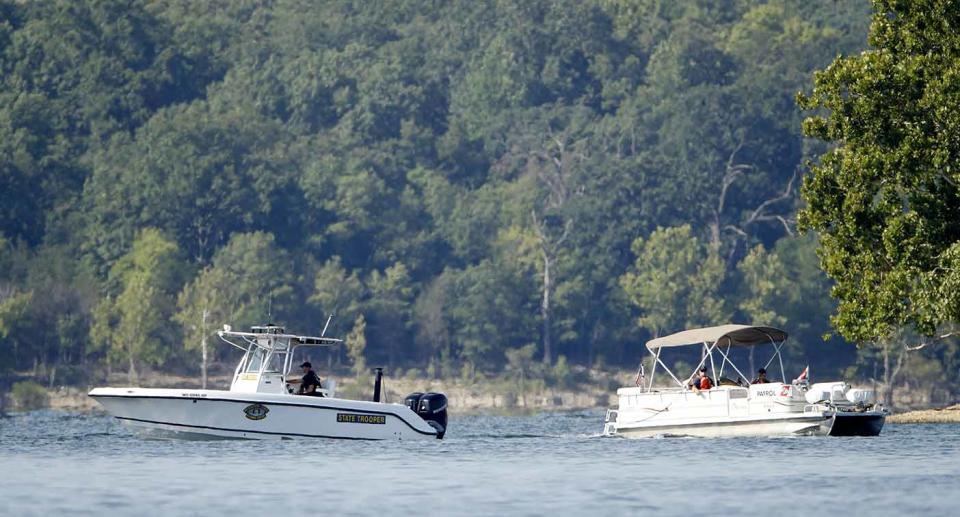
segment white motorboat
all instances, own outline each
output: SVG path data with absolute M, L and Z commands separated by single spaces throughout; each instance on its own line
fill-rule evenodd
M 235 332 L 228 326 L 218 333 L 221 339 L 245 352 L 235 371 L 229 391 L 196 389 L 97 388 L 88 393 L 118 420 L 146 436 L 193 438 L 239 438 L 243 439 L 318 438 L 385 440 L 436 439 L 444 437 L 447 424 L 447 397 L 438 393 L 415 393 L 408 396 L 403 404 L 381 403 L 381 370 L 377 369 L 373 401 L 361 401 L 336 398 L 335 383 L 328 381 L 321 383 L 320 396 L 296 395 L 288 382 L 295 352 L 301 346 L 331 346 L 341 343 L 338 339 L 287 334 L 282 327 L 268 325 L 252 328 L 251 332 Z
M 782 380 L 787 379 L 780 352 L 788 336 L 783 330 L 771 327 L 731 325 L 688 330 L 649 341 L 646 346 L 654 359 L 650 380 L 646 382 L 642 364 L 635 387 L 618 388 L 618 408 L 607 410 L 603 434 L 630 437 L 668 436 L 673 435 L 709 437 L 736 436 L 806 435 L 850 435 L 873 436 L 880 434 L 887 411 L 875 402 L 873 391 L 853 388 L 845 382 L 808 383 L 807 370 L 791 382 L 770 382 L 751 384 L 730 358 L 731 347 L 773 346 L 773 353 L 765 368 L 778 361 Z M 690 377 L 707 364 L 714 380 L 710 389 L 692 389 L 689 382 L 681 381 L 662 360 L 662 350 L 681 346 L 703 346 L 701 359 Z M 654 386 L 654 378 L 658 366 L 663 368 L 677 385 L 667 387 Z M 725 373 L 739 375 L 736 381 L 723 377 Z

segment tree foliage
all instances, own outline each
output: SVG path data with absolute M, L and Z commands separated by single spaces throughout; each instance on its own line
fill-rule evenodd
M 802 186 L 807 207 L 800 213 L 803 227 L 819 232 L 822 267 L 835 281 L 833 295 L 840 301 L 833 321 L 837 329 L 851 341 L 880 341 L 909 326 L 928 336 L 960 319 L 960 296 L 957 291 L 960 250 L 960 231 L 955 223 L 960 212 L 960 151 L 955 136 L 960 128 L 960 96 L 956 93 L 960 78 L 960 41 L 954 28 L 960 21 L 956 1 L 899 2 L 876 0 L 868 50 L 857 55 L 841 57 L 816 74 L 813 91 L 798 98 L 803 109 L 820 110 L 804 121 L 804 133 L 834 145 L 813 165 Z
M 22 312 L 0 342 L 15 368 L 53 377 L 58 365 L 184 368 L 202 363 L 202 345 L 219 327 L 274 322 L 302 332 L 318 332 L 332 313 L 329 333 L 365 343 L 330 358 L 334 367 L 365 364 L 466 376 L 495 375 L 507 368 L 568 379 L 571 366 L 636 364 L 638 342 L 692 325 L 766 319 L 788 322 L 832 369 L 845 348 L 819 346 L 832 305 L 812 254 L 815 239 L 792 237 L 797 201 L 794 179 L 804 159 L 824 148 L 803 138 L 793 96 L 813 70 L 862 48 L 869 20 L 866 2 L 527 0 L 374 3 L 368 2 L 228 2 L 75 2 L 0 2 L 0 301 Z M 210 347 L 210 363 L 228 359 L 222 348 Z M 514 366 L 560 360 L 556 368 Z

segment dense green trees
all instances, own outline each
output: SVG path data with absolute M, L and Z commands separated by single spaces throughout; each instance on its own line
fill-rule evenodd
M 176 354 L 180 334 L 171 330 L 170 320 L 174 312 L 177 292 L 182 284 L 184 265 L 177 244 L 164 237 L 156 228 L 146 228 L 139 233 L 130 251 L 115 262 L 109 274 L 108 281 L 113 286 L 95 311 L 98 319 L 92 336 L 106 349 L 107 361 L 118 360 L 126 363 L 131 384 L 137 379 L 137 364 L 163 364 Z
M 632 366 L 649 336 L 726 320 L 784 323 L 797 331 L 800 343 L 791 353 L 813 355 L 813 362 L 833 371 L 852 360 L 847 347 L 820 344 L 831 309 L 827 280 L 816 270 L 815 237 L 792 237 L 798 171 L 804 158 L 823 148 L 805 142 L 799 131 L 800 111 L 791 101 L 813 70 L 863 46 L 870 7 L 860 2 L 571 1 L 323 2 L 245 0 L 215 7 L 198 2 L 0 2 L 0 346 L 15 368 L 48 375 L 67 364 L 191 369 L 225 358 L 210 339 L 224 323 L 238 328 L 270 319 L 305 332 L 318 332 L 332 313 L 331 335 L 350 336 L 349 346 L 325 356 L 334 367 L 382 365 L 446 376 L 569 371 L 569 365 Z
M 839 58 L 816 74 L 813 92 L 799 97 L 801 107 L 817 111 L 803 123 L 806 135 L 834 144 L 813 166 L 802 187 L 807 206 L 801 213 L 801 223 L 821 235 L 821 255 L 823 270 L 835 281 L 832 294 L 840 301 L 832 322 L 846 338 L 879 348 L 888 386 L 905 359 L 903 343 L 915 340 L 913 350 L 953 335 L 960 317 L 959 290 L 960 230 L 956 224 L 960 209 L 960 152 L 956 137 L 960 124 L 960 39 L 955 28 L 960 21 L 960 4 L 951 0 L 933 0 L 910 3 L 876 0 L 870 35 L 870 49 L 857 55 Z M 912 331 L 921 336 L 911 339 Z
M 802 212 L 804 225 L 821 233 L 824 270 L 837 281 L 833 292 L 840 302 L 835 320 L 839 330 L 850 339 L 865 341 L 882 339 L 908 325 L 929 336 L 941 327 L 960 320 L 960 299 L 955 288 L 960 234 L 955 223 L 960 205 L 957 184 L 960 179 L 955 134 L 960 125 L 956 87 L 960 71 L 960 39 L 952 28 L 959 15 L 956 2 L 934 1 L 911 4 L 877 1 L 870 41 L 872 49 L 859 55 L 839 59 L 817 75 L 813 94 L 799 98 L 806 109 L 826 108 L 830 112 L 807 119 L 803 127 L 808 135 L 839 144 L 825 153 L 804 182 L 804 196 L 809 206 Z

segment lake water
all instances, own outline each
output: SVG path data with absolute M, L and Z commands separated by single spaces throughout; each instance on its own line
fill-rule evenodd
M 673 438 L 636 440 L 600 437 L 602 410 L 529 416 L 452 416 L 446 440 L 421 442 L 285 441 L 150 441 L 139 439 L 110 417 L 100 414 L 41 411 L 0 419 L 0 515 L 252 515 L 256 514 L 373 515 L 680 515 L 684 516 L 731 515 L 959 515 L 960 510 L 960 425 L 888 425 L 879 438 L 804 437 L 753 439 L 707 439 Z

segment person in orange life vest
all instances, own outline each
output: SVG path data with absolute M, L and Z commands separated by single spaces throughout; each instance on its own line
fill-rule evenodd
M 713 386 L 713 382 L 706 374 L 706 367 L 701 367 L 699 371 L 697 376 L 692 379 L 690 383 L 690 386 L 693 391 L 698 392 L 702 390 L 710 390 Z
M 760 368 L 758 371 L 758 377 L 751 382 L 751 384 L 760 384 L 772 382 L 766 378 L 766 372 L 765 368 Z

